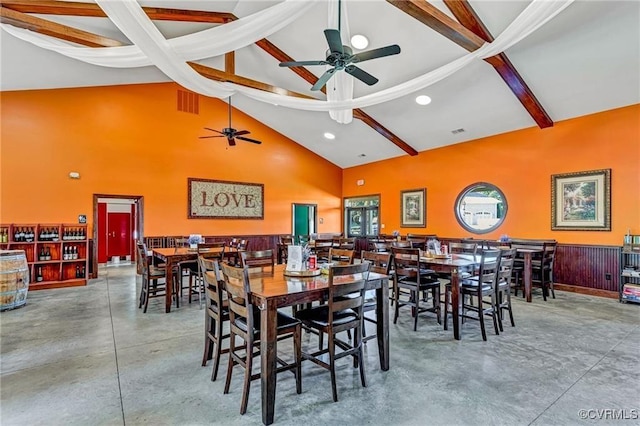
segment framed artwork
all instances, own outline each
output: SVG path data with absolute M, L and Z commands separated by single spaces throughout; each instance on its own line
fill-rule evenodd
M 264 184 L 235 182 L 192 178 L 188 178 L 188 219 L 264 219 L 264 208 L 263 204 L 264 194 Z
M 424 188 L 419 189 L 405 190 L 401 191 L 401 227 L 426 227 L 426 189 Z
M 551 175 L 551 184 L 552 230 L 576 230 L 611 231 L 611 169 L 598 170 Z

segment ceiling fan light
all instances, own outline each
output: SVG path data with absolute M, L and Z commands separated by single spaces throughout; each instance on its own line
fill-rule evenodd
M 351 45 L 355 48 L 360 50 L 364 49 L 368 46 L 369 42 L 367 38 L 363 35 L 359 34 L 357 34 L 351 37 Z
M 432 100 L 429 96 L 425 95 L 418 95 L 415 100 L 417 104 L 422 105 L 426 105 L 430 104 Z
M 330 140 L 334 140 L 336 136 L 333 134 L 329 132 L 325 132 L 324 135 L 325 138 Z

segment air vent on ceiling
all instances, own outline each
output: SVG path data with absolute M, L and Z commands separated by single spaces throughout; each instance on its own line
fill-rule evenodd
M 460 129 L 455 129 L 450 132 L 455 135 L 456 134 L 462 133 L 466 131 L 465 130 L 464 128 L 458 128 Z
M 177 107 L 178 111 L 182 111 L 188 113 L 199 114 L 199 94 L 191 92 L 182 90 L 177 90 Z

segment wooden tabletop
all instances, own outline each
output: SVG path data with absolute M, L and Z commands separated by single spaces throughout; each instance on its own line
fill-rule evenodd
M 256 296 L 263 298 L 271 298 L 291 295 L 298 293 L 304 293 L 312 291 L 323 290 L 328 288 L 328 275 L 321 274 L 313 277 L 306 277 L 288 276 L 284 275 L 286 265 L 284 264 L 275 265 L 273 275 L 262 273 L 250 273 L 250 282 L 251 292 Z M 353 276 L 341 276 L 334 279 L 334 283 L 349 282 L 353 280 Z M 389 277 L 373 272 L 369 272 L 369 281 L 382 279 Z M 210 271 L 206 273 L 215 279 L 215 273 Z

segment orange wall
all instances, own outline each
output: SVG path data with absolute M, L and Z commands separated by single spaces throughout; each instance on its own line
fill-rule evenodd
M 497 238 L 502 234 L 525 238 L 554 238 L 560 242 L 573 243 L 622 245 L 622 235 L 630 228 L 632 233 L 640 234 L 640 104 L 555 123 L 554 127 L 545 129 L 531 128 L 423 152 L 414 157 L 407 156 L 347 169 L 343 173 L 343 193 L 345 197 L 379 193 L 381 197 L 381 221 L 386 227 L 380 231 L 386 234 L 398 229 L 401 233 L 433 233 L 448 237 L 466 237 L 472 235 L 458 224 L 454 215 L 455 199 L 461 190 L 473 182 L 484 181 L 495 184 L 504 192 L 508 205 L 508 212 L 504 222 L 498 230 L 477 238 Z M 551 175 L 555 174 L 612 168 L 612 231 L 551 231 Z M 400 190 L 427 187 L 427 228 L 400 228 Z M 358 179 L 365 179 L 365 186 L 355 185 Z
M 335 232 L 341 229 L 342 173 L 341 169 L 237 110 L 232 113 L 235 128 L 250 130 L 253 138 L 264 141 L 261 146 L 240 142 L 236 147 L 228 148 L 224 139 L 199 140 L 198 136 L 211 134 L 203 130 L 204 126 L 220 129 L 227 126 L 227 106 L 220 100 L 200 97 L 200 115 L 176 111 L 178 85 L 169 83 L 52 90 L 1 92 L 0 219 L 1 223 L 76 222 L 78 214 L 87 214 L 91 227 L 93 193 L 144 196 L 145 235 L 191 234 L 222 235 L 274 234 L 291 232 L 291 203 L 318 203 L 318 216 L 324 219 L 318 232 Z M 187 220 L 187 177 L 264 183 L 264 220 Z M 81 179 L 73 180 L 68 177 L 70 171 L 80 172 Z

